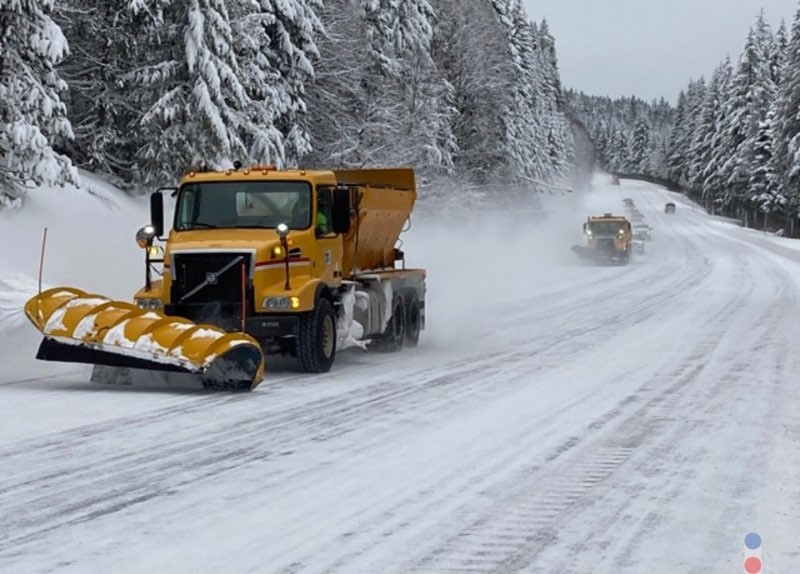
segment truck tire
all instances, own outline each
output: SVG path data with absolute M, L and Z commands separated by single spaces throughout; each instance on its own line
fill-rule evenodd
M 300 319 L 299 334 L 297 342 L 297 358 L 299 367 L 303 372 L 312 373 L 321 373 L 328 372 L 331 368 L 335 359 L 337 334 L 336 329 L 336 317 L 332 304 L 325 298 L 320 298 L 314 310 Z
M 392 315 L 381 338 L 375 341 L 371 346 L 380 352 L 397 352 L 401 350 L 404 344 L 406 337 L 406 317 L 404 296 L 395 293 L 392 303 Z
M 407 299 L 406 306 L 405 346 L 413 348 L 418 345 L 420 335 L 421 319 L 421 310 L 418 298 L 416 292 L 412 291 Z

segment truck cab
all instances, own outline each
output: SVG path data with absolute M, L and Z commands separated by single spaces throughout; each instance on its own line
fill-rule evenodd
M 586 247 L 588 251 L 595 259 L 615 261 L 627 264 L 630 258 L 632 239 L 632 224 L 623 216 L 619 216 L 608 213 L 601 216 L 589 216 L 583 226 L 586 242 Z
M 171 192 L 176 201 L 172 226 L 164 240 L 163 259 L 151 258 L 154 240 L 164 235 L 162 189 L 151 196 L 151 236 L 140 229 L 140 245 L 146 248 L 146 285 L 135 294 L 136 305 L 194 322 L 211 324 L 231 332 L 244 332 L 260 342 L 265 352 L 296 355 L 304 372 L 325 372 L 331 367 L 337 346 L 347 343 L 398 348 L 413 345 L 424 325 L 424 270 L 396 269 L 398 260 L 405 266 L 404 254 L 394 246 L 417 198 L 413 172 L 409 169 L 363 170 L 277 170 L 272 166 L 254 166 L 224 171 L 190 169 Z M 151 273 L 153 263 L 162 263 L 161 279 L 152 279 Z M 402 296 L 402 307 L 393 301 Z

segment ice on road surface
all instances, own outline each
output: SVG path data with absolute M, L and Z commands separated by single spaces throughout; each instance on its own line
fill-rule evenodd
M 22 255 L 1 263 L 18 275 L 0 280 L 0 565 L 1 572 L 342 573 L 558 572 L 562 573 L 741 572 L 746 534 L 760 534 L 765 571 L 788 573 L 800 565 L 800 493 L 796 477 L 800 462 L 799 254 L 796 244 L 713 219 L 678 195 L 639 181 L 611 187 L 608 175 L 598 175 L 590 191 L 546 199 L 547 218 L 525 211 L 476 214 L 464 219 L 418 210 L 403 245 L 409 265 L 428 269 L 427 325 L 418 347 L 392 356 L 347 349 L 327 375 L 307 376 L 271 362 L 264 382 L 250 394 L 170 393 L 107 388 L 87 382 L 87 367 L 36 362 L 37 333 L 13 312 L 34 280 L 36 268 Z M 128 299 L 142 281 L 142 264 L 132 236 L 145 211 L 115 210 L 101 225 L 118 230 L 109 243 L 97 236 L 98 260 L 72 250 L 65 234 L 52 255 L 73 260 L 54 263 L 47 280 Z M 631 197 L 653 228 L 653 239 L 628 267 L 582 264 L 570 250 L 587 215 L 623 211 L 622 197 Z M 665 201 L 677 203 L 677 214 L 663 214 Z

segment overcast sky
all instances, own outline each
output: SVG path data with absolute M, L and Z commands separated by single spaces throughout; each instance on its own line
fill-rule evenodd
M 673 103 L 691 79 L 703 75 L 708 79 L 716 66 L 728 55 L 736 62 L 741 53 L 748 32 L 762 7 L 770 25 L 776 30 L 783 18 L 790 33 L 799 0 L 523 0 L 530 20 L 539 22 L 545 17 L 555 41 L 562 81 L 565 86 L 593 95 L 618 97 L 635 95 L 646 100 L 663 97 Z

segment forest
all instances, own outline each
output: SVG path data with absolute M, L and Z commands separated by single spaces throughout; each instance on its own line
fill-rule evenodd
M 288 167 L 321 168 L 411 165 L 428 194 L 451 188 L 480 194 L 500 188 L 537 192 L 571 172 L 573 160 L 573 136 L 566 114 L 554 43 L 546 22 L 530 22 L 520 0 L 25 0 L 0 0 L 0 204 L 19 205 L 27 192 L 43 185 L 80 184 L 79 169 L 100 175 L 133 194 L 172 184 L 189 165 L 200 163 L 223 169 L 237 161 Z
M 461 203 L 501 194 L 530 196 L 574 182 L 577 154 L 574 128 L 588 131 L 600 169 L 654 179 L 689 194 L 711 211 L 795 235 L 800 197 L 800 9 L 789 31 L 784 22 L 774 31 L 759 12 L 737 58 L 727 57 L 706 77 L 690 79 L 673 106 L 665 98 L 648 103 L 634 95 L 617 99 L 580 93 L 561 85 L 555 40 L 545 22 L 531 22 L 519 0 L 127 0 L 0 0 L 0 206 L 19 205 L 26 192 L 42 185 L 79 184 L 79 168 L 100 175 L 134 195 L 174 182 L 187 167 L 200 162 L 221 169 L 238 161 L 289 167 L 324 168 L 405 165 L 415 167 L 423 193 Z
M 587 95 L 565 89 L 569 109 L 589 131 L 596 148 L 600 165 L 609 171 L 646 176 L 683 190 L 703 204 L 709 211 L 742 220 L 744 224 L 797 236 L 800 211 L 800 18 L 798 9 L 789 32 L 784 21 L 774 31 L 766 21 L 762 10 L 757 16 L 736 60 L 726 56 L 709 76 L 690 80 L 679 95 L 676 106 L 671 106 L 664 100 L 647 102 L 635 97 L 616 99 Z

